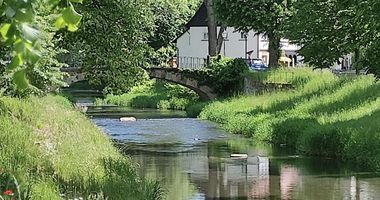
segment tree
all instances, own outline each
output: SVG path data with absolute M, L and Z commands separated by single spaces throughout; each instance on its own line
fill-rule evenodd
M 283 38 L 284 22 L 293 14 L 293 0 L 262 0 L 258 1 L 254 0 L 214 0 L 214 6 L 217 18 L 223 23 L 229 26 L 231 26 L 241 31 L 255 30 L 259 34 L 264 34 L 268 36 L 269 42 L 269 54 L 270 52 L 269 65 L 272 67 L 276 67 L 278 63 L 281 36 Z
M 356 24 L 355 19 L 356 14 L 354 8 L 350 5 L 343 2 L 333 1 L 313 1 L 299 0 L 295 5 L 297 12 L 287 24 L 287 37 L 294 42 L 298 43 L 302 47 L 299 53 L 305 57 L 305 61 L 318 67 L 330 67 L 332 63 L 336 62 L 340 57 L 354 51 L 355 48 L 359 48 L 359 34 L 358 30 L 352 31 L 353 29 L 349 26 Z
M 209 55 L 212 56 L 216 56 L 217 54 L 217 24 L 214 13 L 213 4 L 213 0 L 205 0 L 205 4 L 207 9 L 207 15 L 208 33 L 208 47 Z
M 193 15 L 198 7 L 201 1 L 199 0 L 150 0 L 149 5 L 153 14 L 154 22 L 153 29 L 153 33 L 148 39 L 148 45 L 152 48 L 148 56 L 150 60 L 151 64 L 162 66 L 168 65 L 168 60 L 176 54 L 174 41 L 176 37 L 181 34 L 186 30 L 185 27 L 186 24 Z
M 34 68 L 35 64 L 39 61 L 43 53 L 41 51 L 45 47 L 43 39 L 45 37 L 43 33 L 41 35 L 41 27 L 37 27 L 43 24 L 37 24 L 35 20 L 42 13 L 37 10 L 42 4 L 50 13 L 56 13 L 57 15 L 54 25 L 58 28 L 63 28 L 67 27 L 69 31 L 75 31 L 81 19 L 81 15 L 76 12 L 72 4 L 73 3 L 81 3 L 83 0 L 72 0 L 64 1 L 56 0 L 47 1 L 41 0 L 18 1 L 12 0 L 0 0 L 0 37 L 1 43 L 9 47 L 5 49 L 5 53 L 1 55 L 0 59 L 7 63 L 5 73 L 11 74 L 12 79 L 19 90 L 23 90 L 29 87 L 29 81 L 28 72 L 38 72 Z
M 86 2 L 78 8 L 83 15 L 83 21 L 82 28 L 74 34 L 65 32 L 64 37 L 63 47 L 71 52 L 66 56 L 66 60 L 70 66 L 79 66 L 85 71 L 88 79 L 92 84 L 105 86 L 104 92 L 118 94 L 129 91 L 129 89 L 138 84 L 145 76 L 145 72 L 141 67 L 146 66 L 145 58 L 148 50 L 147 39 L 153 32 L 153 17 L 149 5 L 145 0 L 94 0 L 90 2 Z
M 208 34 L 208 51 L 210 56 L 215 56 L 219 54 L 220 54 L 221 49 L 223 41 L 223 37 L 222 33 L 226 30 L 226 26 L 225 25 L 221 25 L 219 31 L 219 33 L 217 33 L 218 22 L 215 15 L 214 9 L 213 0 L 204 0 L 204 4 L 206 5 L 207 10 L 207 14 Z
M 182 34 L 185 30 L 185 25 L 188 21 L 193 15 L 200 4 L 200 0 L 152 0 L 149 2 L 149 6 L 151 9 L 153 14 L 154 22 L 153 34 L 148 38 L 148 43 L 152 48 L 156 50 L 163 47 L 167 47 L 178 35 Z
M 317 1 L 299 0 L 294 6 L 297 11 L 286 26 L 288 30 L 286 34 L 288 38 L 302 46 L 299 53 L 305 57 L 305 61 L 310 63 L 318 67 L 329 67 L 341 57 L 350 53 L 354 53 L 354 68 L 359 69 L 365 66 L 370 66 L 371 69 L 378 68 L 380 63 L 378 45 L 380 29 L 379 14 L 376 8 L 380 8 L 380 2 L 373 0 L 366 1 L 356 0 L 331 1 L 327 0 Z

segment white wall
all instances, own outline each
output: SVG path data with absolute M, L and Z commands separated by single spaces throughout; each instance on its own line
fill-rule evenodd
M 252 53 L 251 58 L 261 58 L 267 65 L 269 62 L 269 56 L 268 47 L 269 45 L 267 37 L 260 35 L 255 35 L 255 31 L 250 31 L 246 40 L 242 37 L 241 32 L 237 31 L 233 28 L 229 27 L 226 31 L 227 31 L 227 39 L 223 43 L 220 54 L 227 57 L 236 58 L 246 58 L 246 50 L 249 51 L 253 50 L 253 55 Z M 205 35 L 208 32 L 207 27 L 192 27 L 177 40 L 177 49 L 178 53 L 177 57 L 183 57 L 206 58 L 208 54 L 208 41 Z M 287 51 L 296 51 L 300 49 L 300 47 L 296 45 L 289 43 L 289 40 L 285 39 L 281 39 L 281 49 Z
M 207 27 L 192 27 L 177 40 L 178 57 L 191 57 L 206 58 L 208 54 L 208 41 L 203 34 L 207 34 Z M 238 58 L 245 58 L 246 51 L 245 47 L 247 43 L 247 51 L 253 50 L 254 52 L 251 57 L 256 59 L 259 55 L 258 50 L 258 37 L 253 35 L 255 34 L 252 31 L 248 33 L 247 42 L 245 42 L 245 38 L 241 38 L 241 33 L 232 28 L 227 28 L 227 39 L 223 43 L 221 50 L 221 54 L 227 57 Z
M 265 62 L 263 63 L 269 64 L 269 51 L 268 53 L 269 46 L 269 42 L 267 37 L 263 35 L 260 35 L 259 45 L 260 53 L 258 57 L 262 59 Z M 281 39 L 280 43 L 281 47 L 281 50 L 288 51 L 296 51 L 300 49 L 300 46 L 293 44 L 289 43 L 289 40 L 287 39 Z M 303 59 L 302 57 L 298 56 L 297 62 L 299 62 L 299 60 Z

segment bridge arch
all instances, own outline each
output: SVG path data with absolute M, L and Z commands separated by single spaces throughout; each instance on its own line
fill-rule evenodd
M 175 68 L 167 68 L 154 67 L 150 68 L 144 68 L 147 72 L 150 78 L 155 78 L 181 85 L 188 88 L 192 90 L 198 94 L 202 100 L 211 100 L 217 98 L 217 96 L 213 89 L 208 86 L 204 85 L 200 85 L 198 81 L 184 76 L 179 69 Z M 64 81 L 69 85 L 78 82 L 86 80 L 86 74 L 79 68 L 62 68 L 61 71 L 66 72 L 69 76 L 66 77 Z
M 148 73 L 151 78 L 154 78 L 164 80 L 181 85 L 188 88 L 192 90 L 198 94 L 202 100 L 211 100 L 217 98 L 217 96 L 213 89 L 208 86 L 202 85 L 200 85 L 198 81 L 184 76 L 180 71 L 179 69 L 173 68 L 167 68 L 153 67 L 151 68 L 147 68 L 145 69 Z

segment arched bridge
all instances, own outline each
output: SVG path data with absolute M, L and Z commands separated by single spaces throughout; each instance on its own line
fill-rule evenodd
M 208 86 L 204 85 L 200 85 L 198 81 L 187 77 L 182 74 L 180 69 L 176 68 L 167 68 L 153 67 L 151 68 L 145 68 L 151 78 L 155 78 L 168 81 L 174 83 L 179 84 L 192 90 L 198 94 L 202 100 L 208 100 L 215 99 L 217 96 L 213 89 Z
M 170 68 L 153 67 L 149 68 L 144 68 L 147 72 L 151 78 L 155 78 L 163 80 L 174 83 L 179 84 L 192 90 L 198 94 L 202 100 L 211 100 L 217 98 L 217 96 L 213 89 L 208 86 L 200 85 L 198 81 L 184 76 L 180 69 L 174 68 Z M 84 74 L 81 69 L 76 67 L 77 68 L 64 68 L 60 70 L 69 74 L 69 76 L 65 78 L 65 82 L 69 85 L 73 83 L 86 80 L 85 72 Z

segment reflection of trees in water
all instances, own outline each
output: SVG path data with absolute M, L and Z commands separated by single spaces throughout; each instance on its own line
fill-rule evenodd
M 193 152 L 173 154 L 147 154 L 142 153 L 133 157 L 140 163 L 140 170 L 147 178 L 160 180 L 163 187 L 167 189 L 166 194 L 168 200 L 173 200 L 190 199 L 196 192 L 203 193 L 206 199 L 302 199 L 318 200 L 323 199 L 375 199 L 380 196 L 380 178 L 350 177 L 342 177 L 340 171 L 333 173 L 329 167 L 323 167 L 319 168 L 315 165 L 323 165 L 327 163 L 301 159 L 269 159 L 265 157 L 250 157 L 246 160 L 233 160 L 229 157 L 231 152 L 231 147 L 209 144 Z M 255 155 L 255 152 L 250 152 L 249 155 Z
M 186 200 L 193 196 L 196 190 L 194 185 L 190 181 L 187 175 L 183 173 L 183 162 L 176 156 L 164 155 L 166 154 L 148 155 L 141 154 L 139 155 L 135 155 L 134 158 L 140 166 L 139 169 L 141 175 L 148 179 L 153 180 L 159 180 L 161 186 L 164 190 L 165 195 L 165 199 L 170 200 Z
M 250 192 L 255 193 L 255 196 L 268 196 L 268 174 L 268 158 L 261 158 L 260 165 L 257 157 L 251 157 L 247 159 L 235 160 L 229 158 L 230 152 L 228 151 L 228 147 L 224 146 L 224 147 L 212 145 L 207 145 L 207 172 L 204 177 L 192 174 L 191 179 L 206 196 L 206 199 L 219 199 L 232 197 L 242 199 L 248 199 Z M 259 187 L 249 187 L 255 184 Z M 222 148 L 226 151 L 221 151 Z

